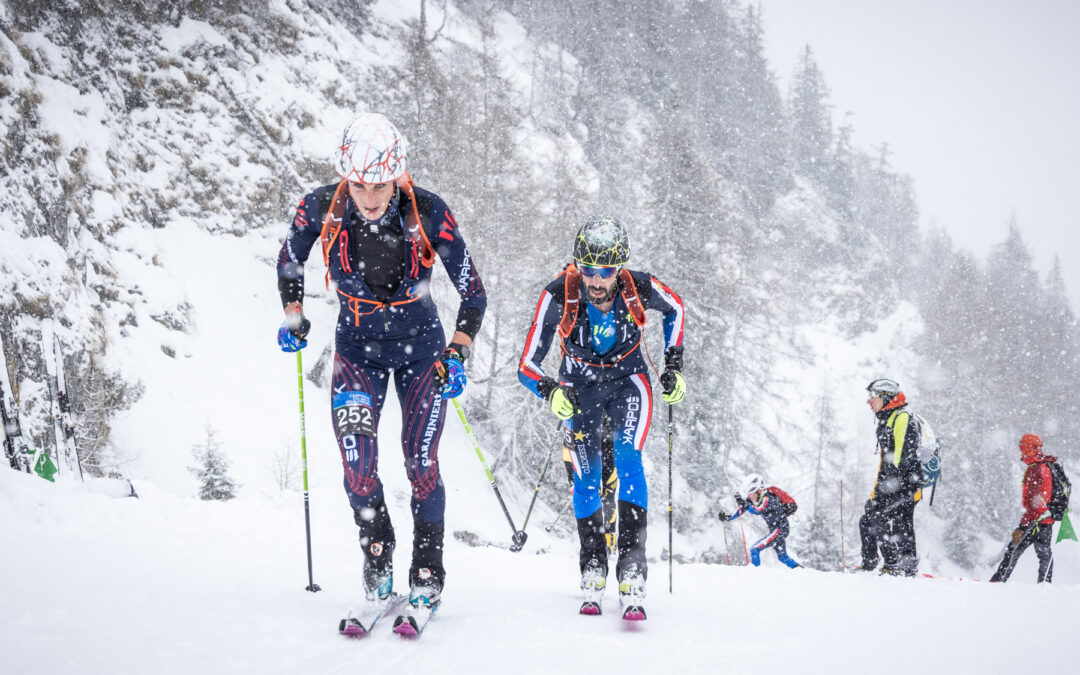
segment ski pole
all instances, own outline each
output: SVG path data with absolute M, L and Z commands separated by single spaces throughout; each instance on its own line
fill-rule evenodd
M 845 551 L 844 528 L 843 505 L 843 481 L 841 478 L 840 483 L 840 518 L 841 550 L 841 571 L 846 571 L 846 556 Z
M 550 464 L 551 458 L 555 448 L 553 444 L 546 457 L 529 507 L 522 527 L 523 532 L 526 530 L 529 519 L 541 488 L 543 479 Z M 558 440 L 562 438 L 562 425 L 561 421 L 553 439 Z
M 749 562 L 748 546 L 746 541 L 745 532 L 745 528 L 743 524 L 743 520 L 740 516 L 740 527 L 742 535 L 742 539 L 744 544 L 744 548 L 745 560 L 744 564 L 749 566 Z
M 520 551 L 527 539 L 527 534 L 522 530 L 517 529 L 496 484 L 495 479 L 486 461 L 458 400 L 454 397 L 453 403 L 466 432 L 481 463 L 491 486 L 506 517 L 514 533 L 512 539 L 511 551 L 516 552 Z
M 668 407 L 668 518 L 669 540 L 669 593 L 673 593 L 673 524 L 672 520 L 673 516 L 672 489 L 673 484 L 672 473 L 673 437 L 673 410 L 670 403 Z
M 307 552 L 307 563 L 309 583 L 305 590 L 312 592 L 317 592 L 322 589 L 313 580 L 313 572 L 309 501 L 308 468 L 306 449 L 306 430 L 303 383 L 303 372 L 301 351 L 297 349 L 296 354 L 299 403 L 299 413 L 303 482 L 303 489 Z
M 727 521 L 723 519 L 722 523 L 722 527 L 725 545 L 725 553 L 726 563 L 729 567 L 731 565 L 731 561 L 729 552 L 727 530 Z

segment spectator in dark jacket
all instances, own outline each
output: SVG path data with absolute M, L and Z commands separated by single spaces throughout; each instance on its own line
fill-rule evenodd
M 896 381 L 879 378 L 868 385 L 869 398 L 867 402 L 877 419 L 876 437 L 879 465 L 874 487 L 859 523 L 860 530 L 862 562 L 858 569 L 870 571 L 877 568 L 879 548 L 884 561 L 881 571 L 886 574 L 916 576 L 918 563 L 913 516 L 915 507 L 922 495 L 923 472 L 918 452 L 921 432 L 919 419 L 908 411 L 906 398 Z

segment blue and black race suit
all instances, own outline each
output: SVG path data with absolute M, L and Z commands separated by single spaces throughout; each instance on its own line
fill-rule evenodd
M 614 439 L 614 461 L 619 483 L 619 563 L 622 568 L 625 559 L 635 561 L 644 573 L 645 512 L 649 502 L 641 451 L 647 437 L 653 405 L 652 392 L 644 350 L 642 329 L 632 318 L 621 291 L 622 278 L 618 283 L 610 311 L 604 315 L 589 304 L 586 311 L 579 311 L 566 339 L 557 333 L 563 312 L 567 284 L 561 276 L 542 291 L 519 365 L 519 380 L 537 396 L 542 396 L 536 387 L 546 376 L 540 365 L 557 336 L 561 353 L 559 383 L 573 387 L 580 400 L 580 409 L 568 423 L 573 439 L 571 456 L 574 472 L 574 511 L 579 521 L 590 518 L 600 521 L 602 481 L 601 441 L 604 416 L 609 419 Z M 642 306 L 664 314 L 665 349 L 682 346 L 685 308 L 680 297 L 656 278 L 644 272 L 629 271 Z M 588 551 L 583 534 L 582 559 L 601 553 Z M 584 295 L 579 287 L 579 303 L 585 307 Z

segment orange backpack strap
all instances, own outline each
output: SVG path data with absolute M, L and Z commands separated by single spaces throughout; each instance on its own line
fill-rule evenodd
M 632 276 L 629 271 L 624 267 L 620 272 L 620 279 L 622 282 L 622 295 L 624 302 L 627 306 L 633 320 L 640 330 L 645 324 L 646 320 L 645 311 L 639 297 L 635 283 Z
M 326 288 L 330 289 L 329 259 L 330 251 L 341 230 L 346 202 L 348 197 L 347 181 L 343 180 L 337 186 L 322 225 L 320 236 L 324 264 L 327 268 L 325 278 Z
M 396 180 L 398 188 L 410 198 L 411 208 L 406 215 L 406 223 L 409 238 L 414 244 L 424 267 L 432 268 L 435 258 L 435 252 L 423 228 L 413 188 L 413 181 L 407 172 Z
M 348 196 L 347 181 L 342 180 L 337 187 L 321 227 L 320 237 L 324 264 L 328 266 L 330 251 L 340 232 L 346 202 Z
M 564 269 L 561 275 L 564 279 L 564 299 L 562 316 L 559 326 L 559 335 L 564 340 L 570 335 L 576 322 L 580 303 L 580 273 L 571 262 Z

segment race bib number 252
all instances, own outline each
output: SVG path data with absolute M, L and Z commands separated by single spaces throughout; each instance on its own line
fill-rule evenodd
M 333 396 L 332 407 L 336 437 L 341 438 L 352 435 L 375 436 L 374 415 L 371 396 L 364 392 L 358 391 L 341 392 Z

